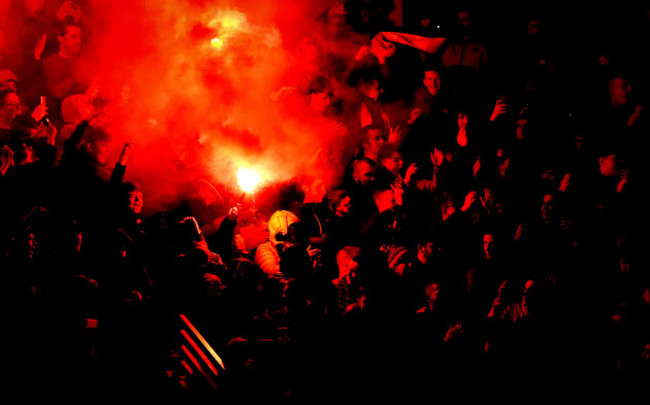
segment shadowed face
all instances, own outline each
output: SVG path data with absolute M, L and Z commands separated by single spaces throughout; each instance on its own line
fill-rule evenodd
M 618 106 L 625 105 L 628 101 L 628 97 L 631 91 L 631 87 L 626 80 L 620 77 L 616 77 L 609 81 L 609 87 L 610 101 L 612 106 Z
M 318 49 L 313 39 L 313 38 L 307 36 L 301 39 L 298 50 L 301 58 L 303 62 L 315 64 L 318 60 Z
M 466 129 L 468 124 L 468 115 L 464 113 L 459 113 L 457 118 L 458 126 L 461 129 Z
M 22 105 L 18 96 L 16 93 L 9 93 L 5 98 L 3 103 L 0 109 L 0 114 L 2 115 L 2 119 L 5 123 L 10 124 L 13 119 L 21 113 L 22 109 Z
M 76 26 L 66 26 L 66 33 L 63 37 L 59 36 L 60 50 L 65 54 L 71 57 L 78 56 L 80 52 L 81 48 L 81 29 Z
M 378 80 L 373 79 L 369 82 L 361 86 L 362 93 L 372 100 L 377 102 L 379 97 L 382 92 Z
M 89 155 L 93 157 L 96 161 L 102 164 L 106 162 L 108 158 L 111 151 L 111 146 L 110 142 L 104 141 L 92 141 L 94 142 L 88 143 L 86 147 Z
M 458 23 L 461 27 L 465 28 L 469 27 L 470 24 L 469 15 L 467 11 L 462 11 L 457 14 L 458 19 Z
M 493 236 L 489 234 L 485 234 L 483 238 L 483 249 L 487 260 L 493 259 L 494 255 L 495 247 L 494 240 Z
M 599 169 L 602 175 L 609 177 L 613 177 L 619 174 L 616 154 L 610 154 L 599 158 Z
M 333 95 L 328 92 L 315 92 L 310 94 L 309 105 L 313 110 L 321 113 L 327 111 L 331 104 Z
M 426 288 L 426 294 L 428 302 L 432 304 L 436 302 L 438 302 L 437 301 L 439 297 L 440 288 L 439 284 L 433 282 L 429 284 L 428 284 Z
M 62 21 L 68 17 L 72 17 L 73 20 L 77 23 L 79 22 L 82 16 L 82 12 L 79 6 L 75 2 L 71 1 L 64 1 L 60 6 L 56 14 L 58 20 Z
M 527 137 L 528 129 L 528 119 L 526 118 L 518 118 L 516 122 L 516 132 L 515 132 L 517 141 L 518 140 L 522 140 L 526 138 Z
M 440 90 L 441 85 L 441 81 L 439 73 L 433 70 L 425 71 L 425 76 L 423 82 L 428 92 L 433 96 L 437 95 Z
M 553 195 L 549 194 L 548 194 L 544 196 L 544 197 L 541 208 L 541 215 L 543 220 L 547 222 L 551 219 L 551 215 L 553 210 Z
M 363 146 L 365 151 L 367 155 L 377 156 L 385 145 L 385 140 L 384 135 L 382 130 L 376 129 L 370 129 L 367 134 L 366 139 Z
M 403 168 L 404 162 L 402 158 L 402 154 L 398 151 L 393 151 L 390 155 L 382 160 L 382 165 L 390 172 L 394 175 L 398 176 L 402 168 Z
M 355 182 L 363 186 L 368 185 L 375 181 L 375 176 L 376 168 L 373 166 L 365 162 L 361 162 L 355 169 L 353 175 Z
M 351 198 L 349 195 L 345 195 L 340 201 L 336 207 L 335 212 L 337 216 L 342 216 L 346 215 L 350 213 L 351 205 Z
M 142 209 L 143 199 L 143 195 L 141 191 L 136 190 L 134 191 L 129 192 L 128 196 L 129 202 L 129 208 L 132 212 L 136 214 L 140 214 Z

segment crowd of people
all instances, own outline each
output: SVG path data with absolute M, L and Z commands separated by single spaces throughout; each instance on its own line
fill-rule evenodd
M 247 199 L 228 206 L 217 185 L 201 179 L 192 197 L 165 211 L 142 215 L 146 198 L 137 182 L 125 182 L 130 146 L 124 145 L 118 161 L 108 166 L 113 136 L 103 128 L 102 98 L 91 84 L 92 66 L 82 55 L 91 34 L 92 0 L 52 2 L 11 1 L 0 26 L 0 248 L 7 356 L 17 388 L 46 387 L 48 394 L 189 396 L 176 376 L 178 313 L 190 317 L 226 363 L 213 396 L 234 401 L 272 400 L 331 403 L 396 397 L 406 402 L 439 396 L 504 395 L 526 389 L 549 390 L 579 386 L 576 375 L 587 390 L 602 382 L 631 389 L 650 371 L 650 279 L 644 249 L 649 244 L 648 218 L 643 214 L 649 176 L 642 145 L 649 128 L 645 108 L 647 61 L 640 46 L 650 33 L 650 8 L 636 14 L 619 36 L 608 32 L 607 41 L 571 45 L 569 34 L 555 35 L 544 13 L 522 13 L 512 25 L 510 48 L 487 40 L 489 29 L 479 14 L 468 8 L 424 9 L 404 0 L 404 26 L 396 27 L 390 17 L 393 1 L 339 1 L 317 19 L 331 39 L 354 32 L 367 40 L 349 60 L 321 56 L 308 78 L 297 76 L 270 98 L 279 103 L 298 97 L 309 112 L 328 121 L 356 148 L 351 159 L 323 144 L 317 156 L 342 165 L 343 178 L 334 185 L 319 176 L 301 175 L 259 196 L 257 206 Z M 298 46 L 319 53 L 319 37 L 306 35 Z

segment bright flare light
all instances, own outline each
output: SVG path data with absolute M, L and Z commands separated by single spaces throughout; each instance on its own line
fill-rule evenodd
M 222 40 L 220 38 L 216 37 L 210 41 L 211 46 L 217 49 L 219 49 L 223 48 L 224 44 Z
M 237 175 L 240 187 L 245 193 L 249 193 L 253 192 L 257 185 L 261 181 L 260 175 L 256 172 L 250 169 L 240 169 Z
M 210 46 L 218 51 L 221 50 L 232 42 L 233 38 L 237 36 L 240 33 L 249 33 L 249 27 L 246 15 L 236 10 L 221 10 L 208 24 L 209 27 L 213 28 L 218 36 L 211 39 L 210 42 Z

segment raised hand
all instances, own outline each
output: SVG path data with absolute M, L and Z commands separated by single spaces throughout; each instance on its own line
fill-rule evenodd
M 402 137 L 402 132 L 399 127 L 399 126 L 394 127 L 396 128 L 390 128 L 389 135 L 388 143 L 393 143 L 401 141 Z
M 409 186 L 412 177 L 417 171 L 417 167 L 416 163 L 412 163 L 407 169 L 403 180 L 406 185 Z
M 640 117 L 643 110 L 643 106 L 638 105 L 634 107 L 634 112 L 630 115 L 628 119 L 627 124 L 628 127 L 632 127 L 637 119 Z
M 34 120 L 38 122 L 42 120 L 48 113 L 48 109 L 45 103 L 41 102 L 34 110 L 31 115 Z
M 9 167 L 15 166 L 14 157 L 14 151 L 6 145 L 4 145 L 0 154 L 0 172 L 3 176 L 5 174 Z
M 628 180 L 629 170 L 627 169 L 621 169 L 620 172 L 620 180 L 617 186 L 616 191 L 617 193 L 621 193 L 624 191 L 626 184 L 627 186 Z
M 434 147 L 434 151 L 430 153 L 430 157 L 435 171 L 443 164 L 444 160 L 444 155 L 442 151 Z
M 493 111 L 490 118 L 490 121 L 494 122 L 499 116 L 507 113 L 508 109 L 507 103 L 503 100 L 499 99 L 496 103 Z
M 230 221 L 234 221 L 238 218 L 239 212 L 239 206 L 233 206 L 235 207 L 231 207 L 228 212 L 228 218 Z
M 477 177 L 479 172 L 481 168 L 481 163 L 480 161 L 481 157 L 479 156 L 475 162 L 473 166 L 473 176 L 476 177 Z
M 36 61 L 40 61 L 45 47 L 47 38 L 47 34 L 43 34 L 38 40 L 33 51 L 34 58 Z
M 409 125 L 413 124 L 415 122 L 422 112 L 423 111 L 419 108 L 416 108 L 411 111 L 410 116 L 408 122 Z
M 507 279 L 503 281 L 499 287 L 497 292 L 497 296 L 494 301 L 493 306 L 498 306 L 502 304 L 503 298 L 504 295 L 506 291 L 510 284 L 508 279 Z
M 443 337 L 444 342 L 448 342 L 450 340 L 455 336 L 459 335 L 463 333 L 463 325 L 459 323 L 457 323 L 457 324 L 450 327 L 446 333 L 444 339 Z
M 563 177 L 560 183 L 559 190 L 559 191 L 564 192 L 566 192 L 571 183 L 571 178 L 570 173 L 566 173 Z
M 485 210 L 490 214 L 494 205 L 494 197 L 492 192 L 491 189 L 487 188 L 484 188 L 484 196 L 479 196 L 481 202 Z
M 321 253 L 321 249 L 317 248 L 312 248 L 312 246 L 308 244 L 307 251 L 309 257 L 312 261 L 312 265 L 315 270 L 319 265 L 320 263 Z
M 57 130 L 55 126 L 51 124 L 47 125 L 46 126 L 45 131 L 47 138 L 47 143 L 52 146 L 55 146 L 56 140 Z
M 525 237 L 526 231 L 526 225 L 523 223 L 522 223 L 518 225 L 516 230 L 514 240 L 517 241 L 521 240 Z
M 466 195 L 465 200 L 463 205 L 460 209 L 464 212 L 466 211 L 473 205 L 477 198 L 477 192 L 475 191 L 471 191 Z
M 396 205 L 403 205 L 403 201 L 404 189 L 400 183 L 397 179 L 391 186 L 393 193 Z
M 359 62 L 361 61 L 367 56 L 371 53 L 371 48 L 368 46 L 361 46 L 356 55 L 355 56 L 355 60 Z
M 119 163 L 122 166 L 126 166 L 129 156 L 130 147 L 130 143 L 126 142 L 128 143 L 125 143 L 122 151 L 120 156 Z

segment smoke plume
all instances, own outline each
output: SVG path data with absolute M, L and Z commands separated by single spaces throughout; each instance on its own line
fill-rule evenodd
M 239 196 L 236 173 L 242 168 L 257 170 L 264 184 L 286 181 L 299 175 L 323 179 L 328 186 L 340 179 L 341 162 L 349 157 L 351 144 L 330 118 L 315 114 L 307 108 L 306 86 L 310 78 L 319 73 L 327 75 L 326 67 L 334 59 L 344 60 L 352 58 L 359 45 L 340 32 L 340 22 L 323 23 L 330 1 L 200 1 L 172 0 L 161 2 L 141 0 L 95 1 L 93 17 L 93 38 L 87 50 L 94 61 L 94 83 L 111 100 L 107 112 L 117 154 L 123 141 L 133 145 L 127 171 L 127 179 L 142 184 L 150 211 L 172 205 L 200 179 L 207 179 L 227 194 Z

